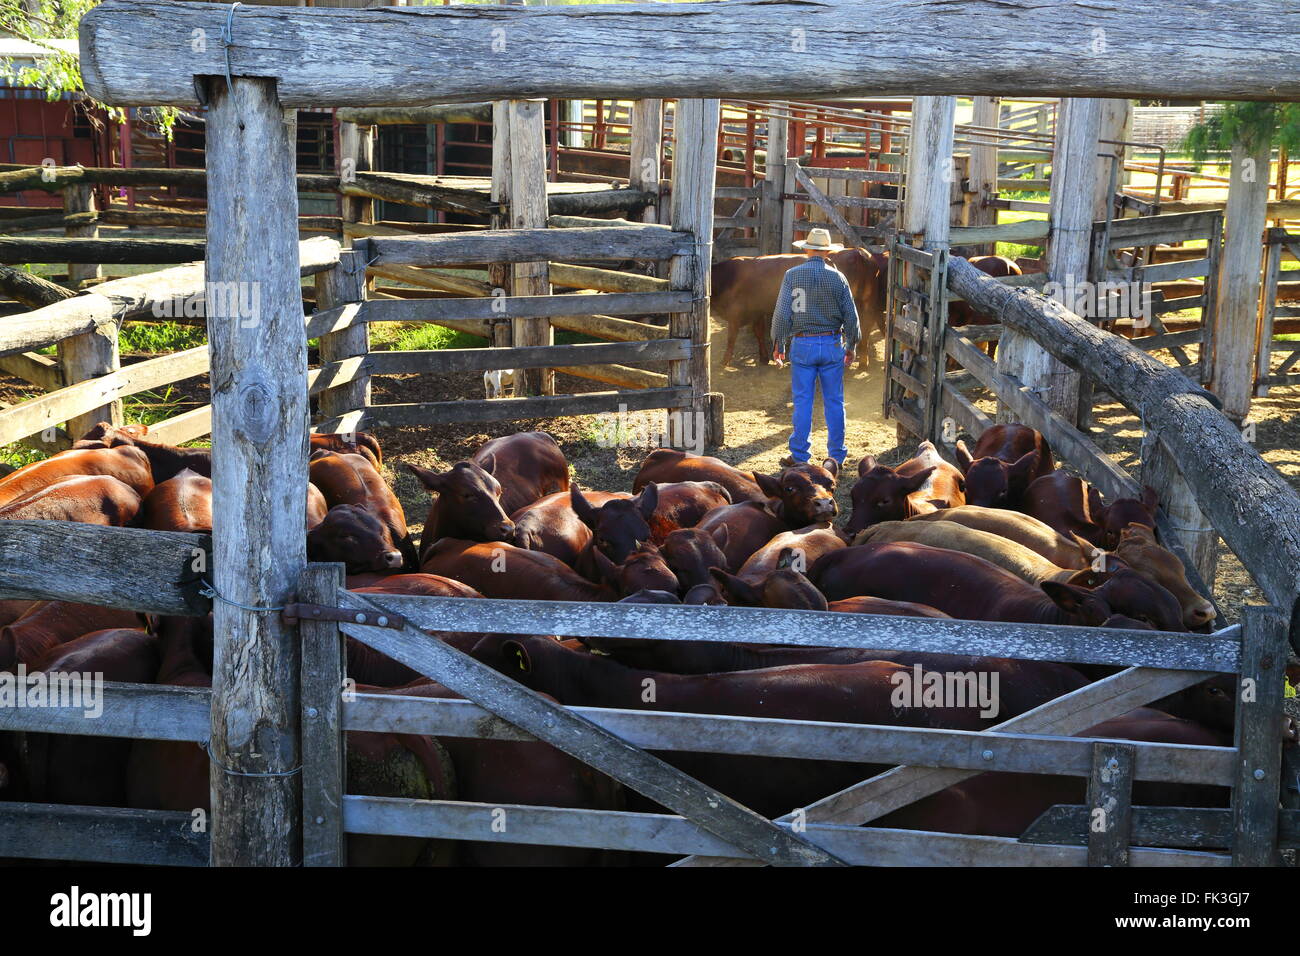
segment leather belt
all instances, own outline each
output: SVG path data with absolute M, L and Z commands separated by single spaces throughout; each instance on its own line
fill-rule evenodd
M 794 333 L 794 337 L 839 337 L 841 333 L 837 332 L 830 333 Z

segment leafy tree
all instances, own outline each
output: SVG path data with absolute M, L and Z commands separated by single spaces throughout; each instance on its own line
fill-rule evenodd
M 1273 145 L 1285 147 L 1290 152 L 1300 151 L 1300 104 L 1245 101 L 1233 101 L 1224 104 L 1222 110 L 1208 115 L 1204 121 L 1193 126 L 1184 137 L 1182 145 L 1198 163 L 1204 161 L 1213 153 L 1231 150 L 1235 142 L 1250 151 L 1268 139 Z
M 42 90 L 50 101 L 72 93 L 74 104 L 93 116 L 88 107 L 100 107 L 110 119 L 120 122 L 126 119 L 125 110 L 97 102 L 85 94 L 78 57 L 48 41 L 77 39 L 81 17 L 97 4 L 100 0 L 0 0 L 0 32 L 34 43 L 48 50 L 50 54 L 30 63 L 0 58 L 0 76 L 13 84 Z M 157 107 L 138 112 L 138 117 L 170 140 L 179 111 L 168 107 Z

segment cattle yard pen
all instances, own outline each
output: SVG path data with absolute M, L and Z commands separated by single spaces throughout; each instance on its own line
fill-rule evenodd
M 0 597 L 67 599 L 170 615 L 214 614 L 216 641 L 212 690 L 126 685 L 108 688 L 99 722 L 57 709 L 0 711 L 0 729 L 205 741 L 213 761 L 211 834 L 194 833 L 189 813 L 22 804 L 0 804 L 0 855 L 129 863 L 341 864 L 344 833 L 383 833 L 645 850 L 685 857 L 680 865 L 992 864 L 1262 865 L 1297 843 L 1297 809 L 1280 810 L 1283 671 L 1288 625 L 1294 638 L 1300 525 L 1298 498 L 1189 378 L 1029 291 L 1013 292 L 947 253 L 947 184 L 917 175 L 917 153 L 951 147 L 941 131 L 946 96 L 961 87 L 1082 97 L 1113 95 L 1300 98 L 1297 57 L 1255 66 L 1254 54 L 1295 16 L 1255 0 L 1242 0 L 1232 31 L 1184 19 L 1173 32 L 1154 3 L 1108 9 L 1028 7 L 1011 24 L 986 0 L 947 5 L 979 26 L 955 50 L 926 8 L 847 3 L 817 8 L 778 2 L 691 6 L 514 8 L 240 9 L 230 46 L 177 58 L 175 39 L 199 28 L 216 37 L 230 13 L 227 6 L 108 0 L 82 21 L 82 59 L 88 90 L 106 103 L 193 103 L 201 91 L 209 105 L 207 282 L 258 282 L 261 320 L 247 323 L 229 301 L 206 303 L 213 374 L 213 536 L 23 522 L 0 525 Z M 1275 606 L 1246 609 L 1241 623 L 1205 636 L 756 609 L 384 597 L 380 603 L 344 590 L 340 567 L 306 564 L 301 513 L 307 478 L 308 413 L 292 131 L 283 109 L 319 103 L 366 106 L 536 95 L 680 96 L 703 134 L 718 115 L 717 95 L 803 96 L 862 95 L 864 83 L 879 91 L 921 93 L 926 150 L 914 149 L 908 195 L 934 228 L 922 228 L 905 207 L 903 227 L 928 247 L 907 260 L 1124 402 L 1141 406 L 1150 432 L 1175 463 L 1199 463 L 1180 477 Z M 561 707 L 421 632 L 431 630 L 880 647 L 1123 666 L 1124 670 L 982 733 Z M 671 816 L 364 797 L 344 793 L 344 730 L 400 728 L 405 732 L 544 740 L 660 803 Z M 1022 840 L 860 827 L 890 811 L 989 769 L 1089 777 L 1088 805 L 1055 810 Z M 898 764 L 894 769 L 802 809 L 807 826 L 765 819 L 645 752 L 674 749 Z M 671 264 L 671 294 L 692 295 L 670 337 L 697 345 L 707 289 L 714 135 L 699 135 L 691 151 L 702 170 L 675 199 L 671 228 L 590 227 L 583 241 Z M 1236 674 L 1257 692 L 1239 696 L 1233 747 L 1193 747 L 1072 737 L 1092 725 L 1215 675 Z M 341 254 L 331 274 L 340 287 L 361 273 L 343 257 L 378 256 L 392 263 L 506 261 L 517 271 L 577 242 L 578 231 L 527 227 L 463 236 L 372 238 L 369 250 Z M 316 377 L 339 391 L 342 427 L 389 414 L 356 403 L 354 370 L 369 361 L 352 336 L 389 303 L 363 301 L 353 285 L 312 317 L 339 346 Z M 467 700 L 435 701 L 341 694 L 343 633 L 443 683 Z M 982 370 L 996 392 L 1109 494 L 1130 488 L 1019 385 Z M 1231 786 L 1232 809 L 1133 808 L 1129 797 L 1135 778 Z M 929 361 L 929 394 L 956 401 L 942 378 L 944 353 L 969 358 L 969 339 L 944 334 L 939 310 L 915 320 L 914 343 Z M 481 69 L 492 31 L 505 22 L 533 38 L 494 70 Z M 1024 31 L 1063 41 L 1023 52 L 1016 77 L 986 67 Z M 1107 27 L 1131 37 L 1098 68 L 1074 54 Z M 695 37 L 745 37 L 725 57 L 672 39 L 685 16 Z M 401 24 L 381 54 L 340 24 Z M 701 413 L 707 377 L 671 383 L 673 401 Z M 810 53 L 789 52 L 788 17 L 793 11 L 817 38 Z M 219 601 L 203 598 L 192 562 L 207 553 Z M 487 825 L 492 809 L 505 809 L 513 823 L 505 835 Z M 615 43 L 629 55 L 617 61 L 589 54 Z M 1102 829 L 1088 825 L 1091 809 L 1113 807 Z M 242 174 L 247 155 L 261 156 L 259 176 Z M 530 316 L 516 287 L 511 320 Z M 1200 57 L 1181 57 L 1176 42 L 1196 42 Z M 868 9 L 875 42 L 860 43 Z M 708 355 L 697 346 L 679 369 Z

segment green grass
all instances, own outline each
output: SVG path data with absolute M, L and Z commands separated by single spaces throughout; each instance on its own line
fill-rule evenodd
M 119 332 L 119 346 L 122 353 L 139 353 L 168 354 L 193 348 L 206 344 L 206 327 L 169 322 L 165 323 L 129 323 Z

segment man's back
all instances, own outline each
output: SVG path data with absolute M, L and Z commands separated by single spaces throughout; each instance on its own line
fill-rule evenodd
M 843 331 L 846 350 L 852 355 L 859 337 L 858 316 L 848 281 L 843 274 L 823 258 L 814 256 L 787 271 L 773 316 L 772 337 L 774 348 L 781 353 L 787 352 L 790 338 L 796 335 L 836 334 Z

